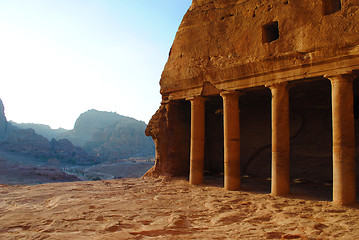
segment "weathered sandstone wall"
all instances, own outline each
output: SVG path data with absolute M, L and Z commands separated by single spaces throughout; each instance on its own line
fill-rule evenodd
M 179 28 L 170 53 L 169 58 L 161 78 L 161 93 L 165 98 L 176 99 L 183 98 L 200 93 L 204 82 L 210 82 L 219 89 L 247 88 L 253 86 L 263 85 L 281 78 L 292 79 L 330 74 L 331 62 L 350 58 L 359 54 L 359 0 L 341 0 L 341 10 L 326 15 L 324 1 L 300 0 L 270 0 L 266 1 L 256 0 L 206 0 L 198 1 L 194 0 Z M 277 22 L 278 39 L 266 43 L 265 35 L 271 35 L 271 30 L 275 31 L 276 26 L 270 26 Z M 319 66 L 308 71 L 307 67 Z M 326 69 L 326 72 L 317 73 Z M 329 66 L 323 66 L 325 62 Z

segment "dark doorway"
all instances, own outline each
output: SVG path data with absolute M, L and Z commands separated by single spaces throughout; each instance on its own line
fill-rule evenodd
M 271 162 L 271 91 L 267 88 L 263 87 L 247 91 L 240 98 L 240 124 L 241 152 L 241 168 L 242 182 L 241 186 L 252 191 L 270 192 Z
M 206 101 L 205 112 L 205 166 L 204 164 L 205 175 L 222 175 L 224 170 L 224 157 L 223 146 L 224 148 L 223 139 L 223 102 L 221 96 L 214 96 L 216 97 L 211 97 Z
M 290 151 L 290 177 L 292 182 L 291 187 L 291 192 L 304 195 L 327 200 L 331 200 L 333 167 L 332 160 L 332 126 L 331 103 L 331 85 L 328 79 L 321 78 L 310 81 L 300 81 L 291 83 L 290 96 L 290 124 L 291 128 Z

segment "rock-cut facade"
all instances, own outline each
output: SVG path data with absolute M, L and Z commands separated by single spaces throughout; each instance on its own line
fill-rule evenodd
M 356 202 L 358 163 L 358 145 L 355 140 L 359 138 L 359 70 L 359 0 L 193 0 L 179 27 L 160 81 L 162 100 L 161 105 L 149 123 L 145 133 L 154 139 L 156 146 L 156 165 L 146 174 L 151 175 L 188 176 L 191 184 L 204 184 L 208 175 L 223 176 L 224 187 L 229 190 L 240 190 L 243 177 L 270 179 L 272 195 L 284 195 L 289 193 L 292 185 L 299 180 L 332 185 L 333 202 L 337 204 L 348 205 Z

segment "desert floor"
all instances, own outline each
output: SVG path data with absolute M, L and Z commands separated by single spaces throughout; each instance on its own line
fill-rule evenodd
M 335 206 L 328 200 L 326 190 L 311 187 L 313 192 L 305 192 L 304 187 L 292 186 L 294 193 L 286 197 L 273 197 L 266 192 L 267 183 L 243 180 L 243 191 L 226 191 L 221 186 L 222 182 L 207 178 L 206 184 L 191 187 L 185 179 L 141 178 L 139 179 L 123 179 L 89 182 L 55 183 L 30 186 L 14 186 L 0 185 L 0 239 L 352 239 L 359 239 L 359 206 L 345 207 Z

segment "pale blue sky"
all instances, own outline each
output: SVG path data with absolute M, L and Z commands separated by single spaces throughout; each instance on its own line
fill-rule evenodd
M 4 102 L 7 119 L 17 122 L 30 122 L 47 124 L 54 128 L 62 127 L 70 130 L 79 114 L 89 109 L 94 109 L 114 112 L 148 122 L 159 106 L 161 99 L 159 92 L 159 84 L 160 76 L 168 57 L 168 53 L 183 16 L 191 4 L 191 0 L 0 0 L 0 97 Z

